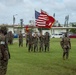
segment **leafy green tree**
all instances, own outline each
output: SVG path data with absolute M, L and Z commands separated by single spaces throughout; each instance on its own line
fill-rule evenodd
M 76 33 L 76 29 L 71 29 L 70 32 L 75 33 Z
M 70 32 L 75 33 L 76 33 L 76 29 L 71 29 Z M 72 27 L 76 27 L 76 24 L 72 23 Z

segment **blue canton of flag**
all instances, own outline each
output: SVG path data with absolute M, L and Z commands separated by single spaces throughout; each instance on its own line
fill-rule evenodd
M 39 19 L 37 18 L 41 15 L 40 14 L 39 12 L 35 10 L 35 19 Z

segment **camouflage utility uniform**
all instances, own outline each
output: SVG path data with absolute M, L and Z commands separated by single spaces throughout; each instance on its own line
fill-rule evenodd
M 70 38 L 66 35 L 68 34 L 66 32 L 65 35 L 62 39 L 61 42 L 61 46 L 63 49 L 63 58 L 64 60 L 66 56 L 66 59 L 68 59 L 69 53 L 69 51 L 71 48 Z
M 39 48 L 40 52 L 43 51 L 44 47 L 44 34 L 43 36 L 41 32 L 41 35 L 39 37 Z
M 33 37 L 31 32 L 29 32 L 28 41 L 28 49 L 29 53 L 31 51 L 33 51 Z
M 7 35 L 4 35 L 7 33 L 2 31 L 5 31 L 3 29 L 6 27 L 2 28 L 2 30 L 0 30 L 0 75 L 5 75 L 7 71 L 8 59 L 10 58 L 10 54 L 8 48 L 8 44 Z
M 46 32 L 45 35 L 44 40 L 45 48 L 45 53 L 47 48 L 48 52 L 49 50 L 49 46 L 50 40 L 50 36 L 48 32 Z
M 23 46 L 23 36 L 21 32 L 20 31 L 19 38 L 19 47 L 22 46 Z
M 8 34 L 8 40 L 9 44 L 13 44 L 13 40 L 14 34 L 13 36 L 12 32 L 11 30 Z
M 33 39 L 34 44 L 33 42 L 34 45 L 34 52 L 37 51 L 38 51 L 38 38 L 37 34 L 34 34 Z
M 26 36 L 26 48 L 28 45 L 29 37 L 29 33 L 27 33 Z

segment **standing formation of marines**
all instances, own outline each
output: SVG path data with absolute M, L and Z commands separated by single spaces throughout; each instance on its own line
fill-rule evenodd
M 39 36 L 36 32 L 32 35 L 32 33 L 30 32 L 26 35 L 26 39 L 29 39 L 27 40 L 26 41 L 26 47 L 28 44 L 28 51 L 34 51 L 34 52 L 38 51 L 42 52 L 40 51 L 46 51 L 44 52 L 49 51 L 49 46 L 50 40 L 50 36 L 48 32 L 44 33 L 46 34 L 44 35 L 43 36 L 41 32 Z
M 49 51 L 49 48 L 50 44 L 49 46 L 50 42 L 50 36 L 48 32 L 46 32 L 43 36 L 41 32 L 39 36 L 37 33 L 34 33 L 33 36 L 31 32 L 29 32 L 26 36 L 27 41 L 26 42 L 26 47 L 28 44 L 28 49 L 29 53 L 31 51 L 37 52 L 36 51 L 42 52 L 40 51 L 46 51 L 44 52 Z M 70 39 L 67 34 L 66 32 L 64 36 L 60 42 L 61 46 L 63 50 L 63 59 L 66 59 L 64 58 L 68 59 L 69 53 L 70 48 L 71 50 L 71 44 Z

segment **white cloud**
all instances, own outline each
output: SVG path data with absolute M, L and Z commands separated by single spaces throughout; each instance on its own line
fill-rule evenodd
M 3 23 L 13 24 L 12 23 L 12 16 L 16 14 L 18 14 L 16 17 L 15 15 L 16 19 L 16 23 L 19 23 L 21 18 L 25 19 L 24 20 L 24 22 L 25 24 L 29 22 L 29 20 L 34 19 L 34 10 L 40 11 L 40 9 L 42 9 L 46 11 L 49 15 L 53 15 L 53 13 L 56 13 L 56 19 L 59 20 L 60 23 L 64 23 L 65 16 L 68 15 L 70 16 L 69 23 L 71 21 L 75 21 L 76 17 L 75 18 L 76 12 L 76 3 L 75 5 L 76 1 L 76 0 L 71 1 L 73 0 L 0 0 L 0 24 Z
M 0 5 L 0 11 L 4 11 L 6 8 L 1 2 Z
M 64 4 L 65 4 L 67 9 L 74 11 L 76 11 L 76 0 L 64 0 Z
M 23 0 L 0 0 L 1 2 L 2 3 L 7 6 L 14 6 L 19 4 L 23 2 Z

